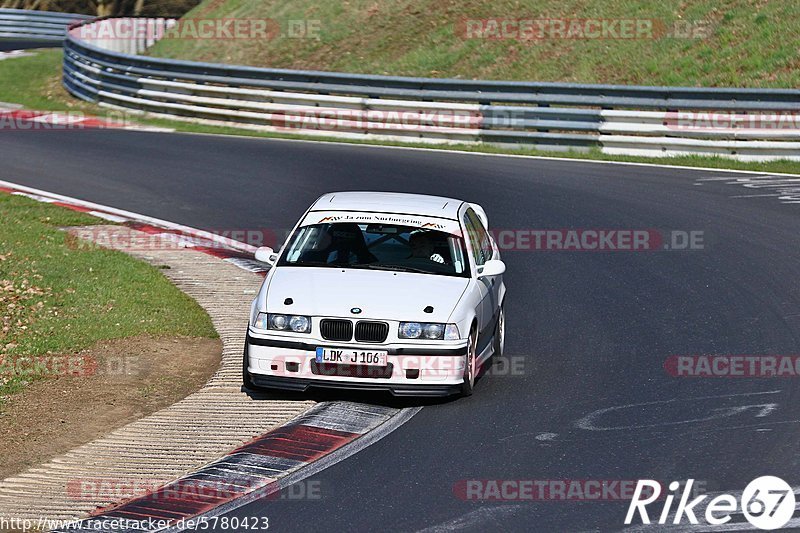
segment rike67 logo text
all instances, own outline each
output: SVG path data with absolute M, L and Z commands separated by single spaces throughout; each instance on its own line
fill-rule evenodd
M 701 523 L 697 517 L 703 518 L 707 525 L 722 525 L 731 521 L 731 515 L 741 513 L 751 525 L 763 530 L 773 530 L 783 527 L 791 520 L 795 507 L 795 495 L 793 489 L 783 479 L 773 476 L 762 476 L 750 482 L 738 498 L 732 494 L 720 494 L 710 499 L 707 493 L 688 501 L 692 494 L 693 479 L 689 479 L 684 485 L 675 480 L 668 485 L 668 492 L 664 495 L 660 515 L 651 517 L 658 524 L 667 524 L 672 514 L 671 524 L 681 524 L 684 519 L 694 525 Z M 642 524 L 651 524 L 651 519 L 647 507 L 662 498 L 662 487 L 659 482 L 652 480 L 639 480 L 625 518 L 625 525 L 631 524 L 637 512 Z M 676 498 L 678 502 L 673 514 L 672 507 Z M 650 511 L 656 511 L 659 504 L 653 505 Z M 676 494 L 682 485 L 683 489 L 682 494 Z

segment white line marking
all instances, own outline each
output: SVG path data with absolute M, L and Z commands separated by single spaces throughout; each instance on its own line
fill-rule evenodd
M 118 216 L 103 212 L 99 211 L 89 211 L 88 214 L 100 218 L 114 222 L 121 223 L 127 221 L 128 219 Z
M 733 179 L 725 179 L 719 178 L 719 181 L 725 181 L 725 185 L 738 185 L 750 189 L 773 189 L 777 191 L 776 193 L 753 194 L 747 195 L 733 195 L 729 198 L 773 197 L 778 197 L 782 204 L 796 203 L 800 203 L 800 179 L 790 177 L 788 178 L 780 175 L 766 174 L 766 175 L 747 177 L 740 177 Z M 707 180 L 715 180 L 718 178 L 704 178 L 696 180 L 695 184 L 700 181 Z
M 755 175 L 764 175 L 764 171 L 743 170 L 708 167 L 620 161 L 561 157 L 553 156 L 541 156 L 518 154 L 502 154 L 479 152 L 445 148 L 434 148 L 372 144 L 368 144 L 361 142 L 345 142 L 333 140 L 320 140 L 271 137 L 217 133 L 178 131 L 164 131 L 164 133 L 174 134 L 217 137 L 239 139 L 251 139 L 261 141 L 273 141 L 299 143 L 325 144 L 376 149 L 424 151 L 438 153 L 446 153 L 484 157 L 498 157 L 567 162 L 648 167 L 708 172 L 733 173 Z M 800 174 L 784 173 L 771 173 L 774 175 L 800 177 Z M 152 114 L 144 113 L 146 118 L 153 118 L 147 116 Z
M 234 249 L 250 253 L 254 253 L 257 247 L 216 234 L 161 219 L 91 202 L 38 189 L 21 185 L 11 182 L 0 180 L 0 187 L 16 189 L 37 200 L 50 203 L 57 201 L 75 205 L 96 211 L 101 211 L 130 220 L 177 231 L 212 241 Z
M 504 505 L 493 507 L 481 507 L 454 519 L 434 525 L 418 531 L 418 533 L 441 533 L 468 529 L 477 530 L 490 531 L 489 530 L 502 531 L 506 529 L 499 520 L 518 511 L 523 506 L 519 505 Z
M 650 163 L 570 158 L 551 156 L 541 156 L 517 154 L 499 154 L 444 148 L 440 149 L 420 147 L 367 144 L 359 142 L 348 142 L 325 140 L 294 139 L 275 137 L 263 137 L 244 135 L 176 131 L 173 134 L 219 137 L 240 139 L 244 138 L 262 141 L 272 141 L 340 145 L 379 149 L 408 150 L 490 157 L 499 157 L 581 163 L 587 163 L 634 166 L 687 170 L 692 171 L 731 173 L 754 175 L 764 175 L 765 171 L 741 170 L 720 168 Z M 771 175 L 782 176 L 800 177 L 800 174 L 782 173 L 771 173 Z
M 592 431 L 609 431 L 627 429 L 642 429 L 686 424 L 713 420 L 733 416 L 754 409 L 760 408 L 756 417 L 763 417 L 768 415 L 777 408 L 777 403 L 756 404 L 716 408 L 711 409 L 706 416 L 690 419 L 639 425 L 602 427 L 595 424 L 596 419 L 608 413 L 636 407 L 643 407 L 684 402 L 695 402 L 699 400 L 714 399 L 724 399 L 742 396 L 750 396 L 781 393 L 781 390 L 760 392 L 729 394 L 687 398 L 677 398 L 613 406 L 596 410 L 579 419 L 575 424 L 576 428 Z
M 34 200 L 44 203 L 52 203 L 57 200 L 55 200 L 36 194 L 16 191 L 11 194 L 15 195 L 27 197 Z
M 730 181 L 734 179 L 730 176 L 719 176 L 717 177 L 711 177 L 699 178 L 695 181 L 701 182 L 706 181 Z M 769 174 L 761 173 L 763 177 L 767 177 L 768 175 Z

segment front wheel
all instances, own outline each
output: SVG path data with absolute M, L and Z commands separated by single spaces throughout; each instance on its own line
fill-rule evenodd
M 255 388 L 248 370 L 249 362 L 249 358 L 247 346 L 247 341 L 245 341 L 243 356 L 243 360 L 242 379 L 243 388 L 247 390 L 254 390 Z
M 470 334 L 468 344 L 468 349 L 465 357 L 464 380 L 461 387 L 461 396 L 470 396 L 473 394 L 476 372 L 476 335 L 474 329 Z

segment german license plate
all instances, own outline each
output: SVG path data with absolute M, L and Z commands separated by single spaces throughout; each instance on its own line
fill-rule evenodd
M 316 350 L 316 363 L 374 366 L 387 366 L 387 361 L 388 351 L 338 349 L 318 347 Z

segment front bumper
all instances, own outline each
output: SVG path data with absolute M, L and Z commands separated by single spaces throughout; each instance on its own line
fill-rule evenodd
M 435 397 L 444 397 L 458 394 L 461 389 L 460 384 L 450 385 L 424 385 L 402 386 L 383 384 L 362 383 L 351 381 L 337 381 L 301 378 L 279 377 L 255 374 L 249 376 L 256 387 L 304 392 L 311 388 L 339 389 L 369 391 L 387 391 L 396 396 Z
M 246 343 L 246 370 L 252 383 L 257 387 L 304 391 L 311 387 L 383 391 L 388 391 L 397 396 L 446 396 L 458 393 L 463 382 L 464 366 L 467 344 L 467 340 L 447 342 L 441 345 L 421 344 L 397 344 L 369 345 L 362 343 L 338 343 L 313 339 L 299 340 L 260 335 L 256 336 L 248 332 Z M 388 365 L 384 367 L 368 367 L 352 365 L 325 365 L 316 363 L 316 349 L 318 347 L 366 350 L 382 350 L 388 352 Z

